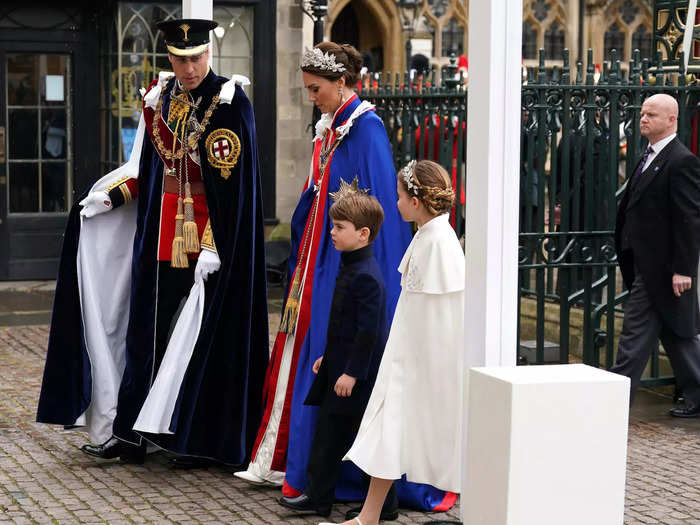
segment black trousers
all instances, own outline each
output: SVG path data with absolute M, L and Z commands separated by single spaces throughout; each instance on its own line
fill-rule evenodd
M 194 280 L 194 270 L 197 260 L 189 262 L 189 268 L 172 268 L 169 261 L 159 261 L 158 266 L 158 278 L 156 324 L 154 371 L 157 372 L 164 356 L 173 326 L 173 320 L 183 301 L 188 295 Z
M 700 404 L 700 338 L 696 336 L 691 338 L 683 338 L 678 336 L 667 327 L 648 295 L 640 272 L 636 272 L 635 280 L 625 307 L 622 332 L 620 337 L 615 365 L 609 371 L 630 377 L 631 383 L 630 405 L 640 383 L 641 377 L 658 339 L 660 339 L 668 356 L 676 378 L 677 387 L 682 391 L 687 401 L 695 405 Z
M 342 459 L 350 448 L 357 434 L 362 418 L 362 413 L 356 414 L 343 414 L 331 413 L 329 409 L 330 403 L 324 402 L 320 407 L 311 451 L 307 467 L 308 484 L 304 492 L 318 505 L 333 504 L 335 486 L 340 475 L 342 464 Z M 394 509 L 398 507 L 398 503 L 393 484 L 386 498 L 384 507 Z

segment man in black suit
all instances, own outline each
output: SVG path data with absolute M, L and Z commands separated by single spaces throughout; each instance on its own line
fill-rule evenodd
M 698 310 L 697 281 L 698 258 L 700 251 L 700 161 L 676 137 L 678 106 L 674 98 L 664 93 L 650 96 L 643 104 L 640 122 L 641 134 L 648 139 L 649 145 L 628 183 L 618 210 L 615 237 L 618 260 L 624 281 L 630 292 L 625 308 L 625 315 L 615 364 L 611 371 L 630 377 L 632 399 L 656 341 L 660 339 L 669 358 L 679 386 L 685 397 L 685 406 L 672 409 L 669 414 L 678 417 L 697 417 L 700 413 L 700 317 Z

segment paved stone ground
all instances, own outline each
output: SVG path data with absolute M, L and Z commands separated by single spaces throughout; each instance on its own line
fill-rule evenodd
M 293 515 L 275 502 L 280 494 L 278 489 L 252 487 L 232 475 L 233 469 L 213 468 L 183 471 L 170 469 L 164 454 L 151 455 L 145 465 L 123 465 L 114 461 L 97 462 L 80 452 L 78 447 L 86 441 L 83 432 L 65 432 L 59 428 L 34 422 L 48 331 L 47 325 L 0 328 L 0 523 L 108 523 L 112 524 L 145 523 L 309 524 L 324 521 L 316 516 Z M 448 514 L 402 511 L 399 523 L 413 524 L 435 519 L 458 519 L 458 509 L 454 508 Z M 330 520 L 340 521 L 349 504 L 337 504 Z
M 155 454 L 143 465 L 123 465 L 116 462 L 98 462 L 82 454 L 77 448 L 86 440 L 81 432 L 65 432 L 55 427 L 36 424 L 34 420 L 48 330 L 45 325 L 0 328 L 0 524 L 9 523 L 187 523 L 294 524 L 318 523 L 320 518 L 295 516 L 276 504 L 279 490 L 253 488 L 233 477 L 231 470 L 222 468 L 182 471 L 172 470 L 163 455 Z M 679 427 L 632 418 L 630 428 L 625 524 L 629 525 L 652 524 L 700 524 L 700 421 Z M 414 524 L 436 519 L 458 519 L 459 511 L 456 507 L 446 514 L 431 514 L 403 511 L 398 523 Z M 335 506 L 331 519 L 339 521 L 348 504 Z

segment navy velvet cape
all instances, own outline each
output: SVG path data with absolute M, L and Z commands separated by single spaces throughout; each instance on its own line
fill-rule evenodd
M 207 280 L 204 314 L 198 339 L 180 393 L 170 427 L 173 435 L 143 434 L 147 439 L 175 453 L 206 457 L 232 464 L 241 464 L 249 454 L 261 416 L 261 391 L 269 355 L 261 187 L 257 155 L 254 118 L 251 105 L 240 87 L 236 87 L 236 94 L 230 104 L 219 103 L 200 141 L 200 157 L 210 219 L 221 267 Z M 154 339 L 157 289 L 157 257 L 163 165 L 147 135 L 143 145 L 138 182 L 138 213 L 133 249 L 130 315 L 127 333 L 126 365 L 122 379 L 113 431 L 116 436 L 133 443 L 141 443 L 141 436 L 131 430 L 153 380 Z M 79 233 L 78 210 L 72 209 L 63 250 L 56 300 L 71 307 L 55 308 L 38 417 L 38 421 L 70 425 L 87 408 L 90 398 L 90 368 L 81 335 L 80 307 L 74 261 Z M 241 155 L 227 180 L 222 177 L 219 169 L 209 166 L 204 145 L 207 135 L 220 128 L 231 129 L 241 141 Z M 198 115 L 199 119 L 226 79 L 210 72 L 196 92 L 204 97 Z M 172 79 L 164 89 L 163 112 L 167 110 Z

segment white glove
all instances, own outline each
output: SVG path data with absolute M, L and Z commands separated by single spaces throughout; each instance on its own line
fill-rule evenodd
M 201 278 L 205 282 L 209 275 L 214 272 L 219 270 L 221 263 L 217 253 L 207 249 L 202 249 L 199 255 L 194 274 L 195 281 Z
M 104 191 L 90 192 L 79 204 L 83 207 L 80 213 L 80 215 L 86 218 L 92 217 L 98 214 L 103 213 L 112 209 L 112 203 L 108 194 Z

